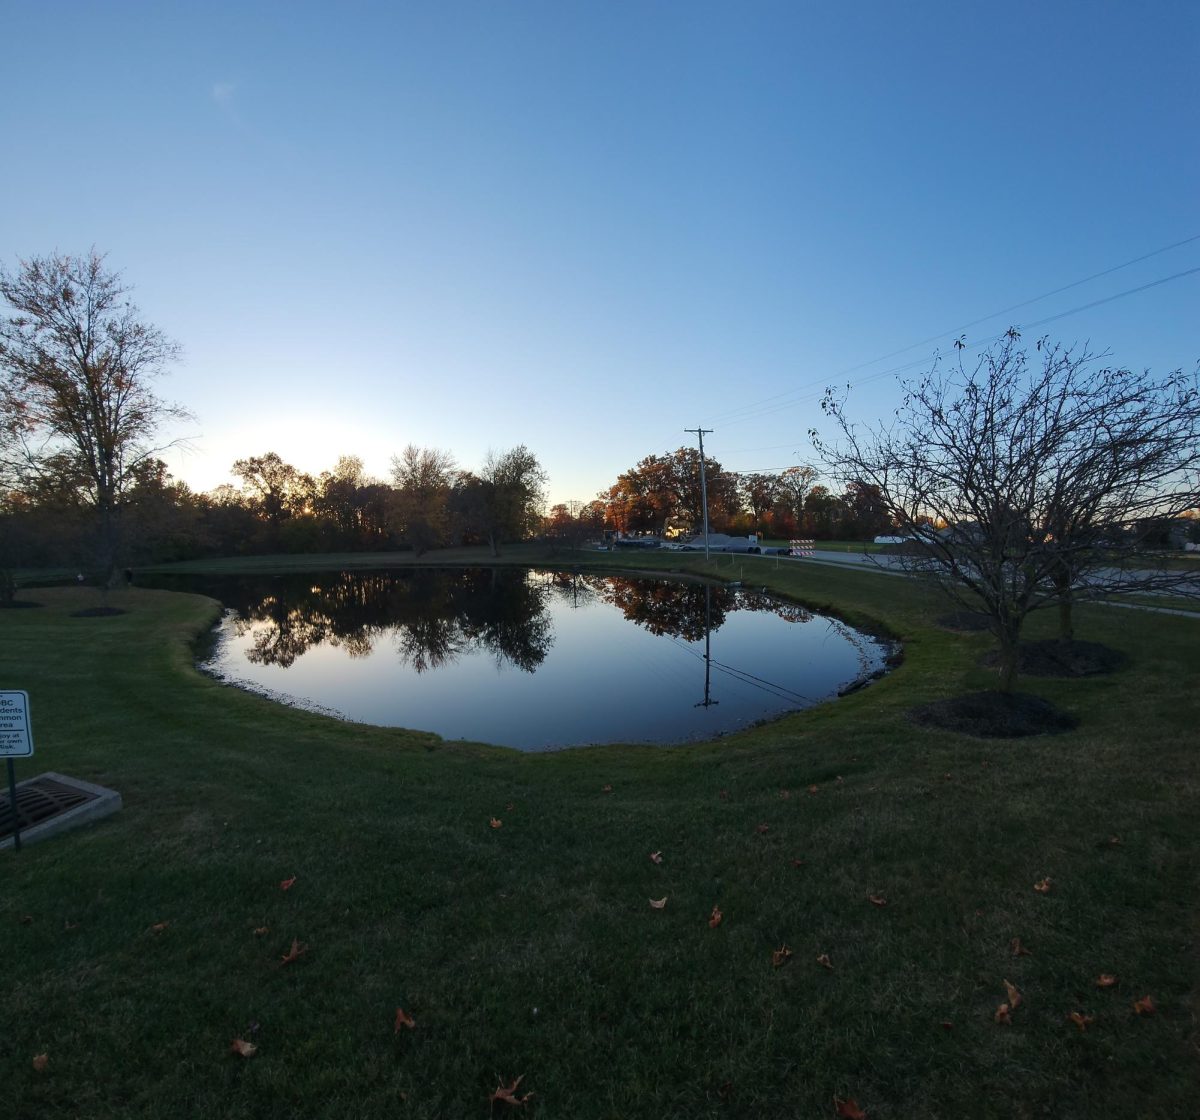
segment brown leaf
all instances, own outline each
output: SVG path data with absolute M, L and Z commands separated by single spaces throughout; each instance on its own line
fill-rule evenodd
M 502 827 L 502 820 L 494 817 L 490 819 L 490 827 L 495 830 Z
M 943 1029 L 948 1030 L 952 1030 L 954 1025 L 952 1021 L 947 1020 L 943 1020 L 940 1024 Z
M 1003 982 L 1008 996 L 1008 1001 L 1010 1008 L 1014 1011 L 1019 1007 L 1022 1002 L 1022 996 L 1017 988 L 1005 979 Z
M 818 793 L 819 787 L 815 784 L 811 784 L 808 788 L 807 792 L 811 795 Z
M 250 1058 L 256 1055 L 257 1049 L 255 1044 L 236 1038 L 232 1042 L 230 1048 L 230 1053 L 244 1058 Z
M 779 792 L 779 796 L 781 800 L 786 800 L 790 799 L 791 795 L 791 791 L 787 789 L 781 789 Z
M 256 927 L 253 932 L 255 937 L 262 937 L 269 933 L 269 927 L 264 925 L 260 927 Z
M 728 801 L 730 796 L 728 790 L 722 789 L 718 791 L 718 796 L 721 801 Z
M 20 924 L 29 925 L 33 923 L 34 919 L 32 915 L 26 914 L 20 917 L 19 920 Z
M 394 1025 L 394 1033 L 399 1033 L 402 1028 L 415 1029 L 415 1021 L 402 1010 L 404 1009 L 397 1007 Z
M 793 858 L 791 861 L 792 866 L 798 868 L 803 867 L 806 861 L 802 859 L 797 858 Z
M 1095 980 L 1095 987 L 1103 989 L 1111 988 L 1117 984 L 1117 978 L 1110 974 L 1102 974 Z
M 161 934 L 169 927 L 170 923 L 168 920 L 153 924 L 150 928 L 156 934 Z
M 42 1053 L 33 1057 L 32 1062 L 32 1068 L 38 1072 L 44 1072 L 48 1065 L 48 1053 Z
M 293 939 L 291 947 L 288 953 L 283 956 L 281 964 L 285 965 L 294 962 L 307 951 L 307 945 L 299 942 L 297 939 Z
M 1019 938 L 1013 938 L 1010 942 L 1010 949 L 1013 956 L 1023 956 L 1032 955 L 1031 951 L 1024 946 Z
M 605 784 L 601 789 L 601 793 L 609 793 L 613 792 L 613 786 L 610 784 Z
M 281 890 L 286 891 L 292 887 L 296 881 L 297 876 L 293 876 L 287 879 L 281 880 L 279 885 Z
M 69 920 L 64 920 L 64 931 L 70 931 L 79 928 L 79 922 L 73 922 Z
M 527 1093 L 522 1097 L 517 1097 L 516 1092 L 518 1087 L 524 1076 L 522 1075 L 513 1080 L 506 1088 L 501 1081 L 496 1090 L 489 1097 L 489 1103 L 501 1102 L 513 1106 L 521 1106 L 528 1102 L 535 1094 Z
M 715 928 L 720 925 L 723 919 L 723 914 L 718 905 L 714 905 L 708 922 L 709 928 Z
M 793 956 L 793 951 L 784 943 L 779 949 L 772 952 L 772 963 L 775 968 L 779 968 Z
M 667 903 L 667 896 L 663 896 L 662 898 L 657 900 L 651 899 L 648 901 L 651 908 L 658 910 L 664 909 Z
M 1006 1003 L 1002 1003 L 997 1009 L 993 1017 L 996 1024 L 1011 1025 L 1010 1006 Z
M 827 953 L 821 953 L 816 959 L 817 963 L 828 970 L 833 970 L 833 966 L 830 958 Z
M 1147 1015 L 1154 1014 L 1157 1010 L 1156 1005 L 1151 996 L 1146 995 L 1132 1004 L 1133 1010 L 1139 1015 Z
M 1079 1029 L 1082 1032 L 1086 1031 L 1087 1027 L 1094 1022 L 1094 1016 L 1082 1014 L 1081 1012 L 1073 1011 L 1067 1016 L 1068 1020 L 1074 1023 Z
M 755 832 L 759 834 L 764 834 L 769 831 L 769 826 L 765 823 L 761 823 L 756 826 Z
M 867 1113 L 859 1107 L 855 1099 L 842 1100 L 835 1097 L 834 1100 L 836 1115 L 840 1120 L 867 1120 Z
M 872 894 L 868 895 L 868 899 L 874 906 L 882 908 L 887 906 L 887 900 L 883 896 Z
M 1110 846 L 1119 846 L 1121 843 L 1120 837 L 1113 835 L 1108 838 L 1108 842 Z
M 1051 879 L 1046 877 L 1034 884 L 1034 890 L 1044 894 L 1049 892 L 1051 888 Z
M 656 851 L 649 854 L 650 861 L 656 864 L 661 864 L 663 861 L 662 851 Z
M 515 807 L 514 803 L 511 802 L 506 804 L 506 811 L 513 811 Z

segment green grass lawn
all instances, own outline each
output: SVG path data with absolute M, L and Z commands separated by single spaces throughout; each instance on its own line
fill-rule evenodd
M 17 1117 L 484 1117 L 508 1113 L 553 1118 L 835 1117 L 834 1098 L 854 1098 L 870 1119 L 944 1117 L 1181 1117 L 1195 1114 L 1200 624 L 1194 619 L 1084 606 L 1077 636 L 1125 649 L 1131 666 L 1110 678 L 1022 683 L 1080 717 L 1078 730 L 1055 738 L 985 741 L 919 728 L 906 715 L 915 704 L 993 683 L 977 663 L 989 640 L 936 627 L 943 605 L 921 587 L 891 576 L 760 559 L 742 577 L 859 622 L 871 620 L 905 641 L 905 663 L 887 678 L 844 699 L 711 744 L 668 749 L 614 746 L 536 755 L 327 720 L 226 687 L 193 671 L 189 642 L 216 617 L 217 604 L 197 597 L 133 589 L 110 595 L 120 617 L 73 618 L 97 593 L 72 587 L 21 592 L 43 608 L 0 612 L 0 687 L 29 691 L 37 757 L 17 764 L 21 778 L 52 769 L 118 788 L 126 808 L 106 821 L 0 857 L 0 916 L 6 976 L 0 1010 L 2 1115 Z M 704 570 L 702 557 L 598 556 L 609 567 Z M 490 1092 L 522 1075 L 523 1109 L 489 1103 Z M 1007 1025 L 993 1021 L 1009 981 L 1023 994 Z M 258 1047 L 251 1059 L 228 1053 L 235 1037 Z M 1149 994 L 1157 1012 L 1139 1017 L 1131 1005 Z M 297 961 L 281 963 L 295 938 L 307 948 Z M 1030 636 L 1049 636 L 1052 619 L 1037 617 Z M 776 968 L 771 954 L 786 945 L 794 956 Z M 1074 1011 L 1093 1018 L 1082 1031 L 1067 1018 Z M 395 1032 L 397 1007 L 416 1022 Z

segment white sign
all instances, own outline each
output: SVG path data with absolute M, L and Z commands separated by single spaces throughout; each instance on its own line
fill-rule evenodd
M 0 757 L 28 757 L 33 755 L 33 746 L 28 713 L 28 694 L 23 691 L 0 691 Z

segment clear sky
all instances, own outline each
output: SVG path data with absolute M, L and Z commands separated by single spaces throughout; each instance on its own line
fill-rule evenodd
M 20 257 L 99 248 L 132 285 L 145 316 L 183 345 L 185 358 L 158 390 L 196 413 L 191 453 L 168 457 L 175 475 L 204 490 L 228 480 L 233 459 L 272 450 L 314 474 L 355 453 L 380 477 L 405 443 L 445 448 L 474 468 L 488 450 L 527 444 L 549 472 L 551 500 L 589 499 L 642 457 L 694 442 L 684 428 L 712 428 L 705 450 L 731 470 L 778 469 L 813 458 L 807 435 L 824 385 L 852 383 L 851 413 L 872 420 L 895 400 L 893 368 L 928 361 L 962 332 L 977 343 L 1010 325 L 1111 351 L 1113 362 L 1165 372 L 1200 359 L 1200 271 L 1034 328 L 1027 325 L 1200 266 L 1200 2 L 1046 2 L 604 2 L 267 3 L 0 1 L 0 256 L 10 270 Z M 968 328 L 973 321 L 1190 238 L 1187 243 Z

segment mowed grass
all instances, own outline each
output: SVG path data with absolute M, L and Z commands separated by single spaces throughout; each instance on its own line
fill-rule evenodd
M 907 718 L 914 704 L 993 683 L 977 663 L 989 640 L 936 627 L 943 603 L 896 577 L 762 559 L 746 562 L 745 578 L 857 621 L 872 620 L 905 641 L 905 663 L 888 677 L 847 698 L 711 744 L 670 749 L 614 746 L 540 756 L 343 723 L 277 706 L 195 674 L 189 644 L 218 613 L 212 601 L 139 589 L 112 594 L 124 616 L 72 618 L 96 593 L 74 588 L 26 591 L 43 609 L 0 612 L 0 686 L 30 692 L 37 755 L 18 774 L 61 771 L 121 790 L 126 808 L 108 821 L 0 857 L 0 919 L 6 975 L 0 1017 L 5 1114 L 17 1117 L 544 1117 L 834 1117 L 834 1098 L 854 1098 L 870 1118 L 1191 1116 L 1196 1097 L 1198 621 L 1090 606 L 1079 610 L 1079 636 L 1127 650 L 1131 667 L 1107 679 L 1022 682 L 1081 718 L 1077 731 L 1052 738 L 984 741 L 920 728 Z M 700 558 L 605 557 L 609 565 L 705 569 Z M 516 1076 L 533 1097 L 520 1111 L 487 1099 Z M 1024 996 L 1009 1026 L 993 1021 L 1008 980 Z M 234 1037 L 259 1047 L 249 1060 L 228 1053 Z M 295 938 L 308 948 L 295 963 L 281 963 Z M 1132 1003 L 1149 994 L 1157 1012 L 1137 1016 Z M 786 944 L 795 955 L 776 969 L 771 954 Z M 1076 1011 L 1095 1018 L 1083 1032 L 1066 1017 Z M 394 1033 L 398 1006 L 417 1024 Z M 1049 617 L 1034 619 L 1032 636 L 1049 635 Z

